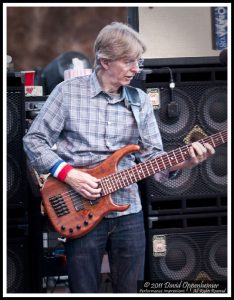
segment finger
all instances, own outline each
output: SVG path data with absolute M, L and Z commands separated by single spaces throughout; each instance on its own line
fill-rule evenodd
M 197 142 L 194 142 L 192 145 L 195 151 L 196 155 L 196 156 L 201 157 L 205 155 L 206 155 L 207 151 L 206 147 L 204 147 L 201 143 Z
M 100 194 L 101 190 L 101 188 L 93 188 L 88 185 L 86 185 L 81 188 L 84 190 L 85 190 L 91 194 Z
M 85 184 L 89 187 L 93 189 L 97 189 L 99 187 L 98 183 L 93 181 L 93 180 L 88 179 L 88 180 L 85 181 Z
M 81 189 L 80 194 L 85 198 L 90 200 L 94 200 L 100 197 L 101 196 L 100 193 L 91 193 L 88 191 L 84 189 Z
M 101 181 L 101 179 L 99 179 L 90 175 L 89 175 L 91 180 L 97 183 Z
M 206 159 L 206 153 L 207 151 L 205 147 L 203 147 L 200 143 L 196 142 L 194 142 L 193 144 L 192 142 L 192 147 L 190 147 L 190 154 L 191 158 L 189 164 L 190 162 L 190 168 L 192 168 Z
M 213 155 L 215 153 L 215 149 L 208 143 L 205 143 L 204 145 L 208 151 L 208 155 Z
M 100 179 L 97 178 L 92 176 L 89 174 L 79 171 L 79 175 L 78 179 L 81 185 L 86 184 L 93 188 L 97 188 L 98 186 L 99 181 L 100 183 Z
M 192 145 L 189 149 L 190 157 L 191 157 L 190 161 L 193 161 L 197 159 L 196 156 L 196 154 L 193 146 Z

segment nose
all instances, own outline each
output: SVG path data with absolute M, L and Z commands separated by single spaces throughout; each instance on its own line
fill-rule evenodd
M 138 62 L 136 61 L 132 64 L 131 68 L 131 72 L 132 71 L 136 73 L 139 72 L 140 68 Z

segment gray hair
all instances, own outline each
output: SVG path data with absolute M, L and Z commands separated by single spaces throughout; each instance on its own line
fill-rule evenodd
M 100 62 L 100 58 L 104 58 L 108 59 L 115 60 L 123 58 L 137 59 L 146 51 L 146 47 L 143 41 L 139 38 L 139 33 L 132 29 L 130 25 L 118 22 L 112 22 L 111 24 L 104 27 L 99 33 L 94 44 L 95 61 L 94 65 L 95 69 L 99 69 L 101 67 Z

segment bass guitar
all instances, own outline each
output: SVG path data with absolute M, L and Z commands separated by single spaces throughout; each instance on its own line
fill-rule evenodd
M 77 238 L 86 234 L 94 228 L 102 219 L 106 215 L 114 211 L 124 211 L 129 208 L 130 204 L 117 205 L 112 201 L 111 194 L 118 190 L 171 167 L 190 158 L 189 150 L 190 144 L 181 147 L 129 168 L 121 171 L 117 171 L 117 167 L 120 160 L 129 153 L 140 151 L 140 146 L 131 144 L 118 150 L 108 157 L 106 160 L 95 167 L 87 169 L 82 169 L 82 171 L 100 179 L 101 197 L 95 200 L 88 200 L 84 198 L 65 183 L 61 182 L 52 176 L 48 177 L 41 190 L 42 200 L 46 212 L 54 228 L 62 237 L 69 238 Z M 199 140 L 200 144 L 208 143 L 215 147 L 227 142 L 227 130 L 225 130 Z

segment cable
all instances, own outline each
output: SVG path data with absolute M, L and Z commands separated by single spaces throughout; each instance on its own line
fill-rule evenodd
M 170 90 L 170 103 L 168 103 L 167 108 L 168 117 L 170 118 L 174 118 L 178 117 L 179 113 L 178 107 L 178 103 L 174 100 L 174 92 L 175 84 L 173 76 L 173 73 L 170 67 L 162 67 L 168 69 L 170 73 L 170 80 L 169 84 Z

